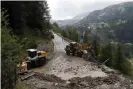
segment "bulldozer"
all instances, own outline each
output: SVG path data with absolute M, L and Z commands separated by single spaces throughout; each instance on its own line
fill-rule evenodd
M 18 66 L 20 69 L 19 73 L 24 74 L 22 73 L 26 73 L 29 69 L 42 66 L 44 63 L 45 65 L 45 63 L 47 60 L 46 56 L 47 57 L 48 56 L 48 52 L 42 51 L 37 51 L 37 49 L 28 49 L 27 52 L 28 56 L 23 58 L 19 64 L 18 65 Z
M 82 44 L 80 44 L 76 42 L 70 42 L 70 44 L 66 46 L 65 50 L 67 55 L 71 55 L 81 57 L 83 57 L 83 55 L 87 54 L 87 51 L 89 47 L 88 46 L 86 43 Z

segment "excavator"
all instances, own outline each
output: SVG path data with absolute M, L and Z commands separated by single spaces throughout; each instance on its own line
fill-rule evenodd
M 28 56 L 23 58 L 18 65 L 19 69 L 19 74 L 22 74 L 28 72 L 28 70 L 30 70 L 32 68 L 39 67 L 43 65 L 43 63 L 44 65 L 47 60 L 48 52 L 42 51 L 37 51 L 37 49 L 28 49 L 27 52 Z
M 70 42 L 70 44 L 66 45 L 66 46 L 65 50 L 67 55 L 71 55 L 79 57 L 83 57 L 84 59 L 88 59 L 89 54 L 88 56 L 90 48 L 87 43 L 84 42 L 83 37 L 84 36 L 81 36 L 80 41 L 79 43 L 75 42 Z
M 42 51 L 37 51 L 37 49 L 28 49 L 27 52 L 27 57 L 22 58 L 20 62 L 17 66 L 19 67 L 19 74 L 21 74 L 25 73 L 32 68 L 39 67 L 43 65 L 43 63 L 44 65 L 47 60 L 47 57 L 50 52 Z M 49 31 L 49 34 L 50 38 L 54 39 L 54 35 L 53 31 Z
M 66 46 L 65 50 L 67 55 L 71 55 L 79 57 L 83 57 L 83 55 L 87 54 L 87 51 L 89 47 L 86 43 L 82 44 L 80 44 L 76 42 L 70 42 L 70 44 Z

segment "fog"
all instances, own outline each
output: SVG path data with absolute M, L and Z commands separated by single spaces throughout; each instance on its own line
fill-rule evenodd
M 82 13 L 90 12 L 96 10 L 102 9 L 110 5 L 116 4 L 129 1 L 133 1 L 133 0 L 47 0 L 50 11 L 50 13 L 52 17 L 53 20 L 57 20 L 70 19 L 77 15 L 84 14 Z

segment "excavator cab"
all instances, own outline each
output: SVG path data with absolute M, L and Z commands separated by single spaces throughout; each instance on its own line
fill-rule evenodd
M 65 50 L 67 55 L 73 54 L 72 55 L 74 56 L 76 53 L 77 48 L 78 50 L 78 43 L 76 42 L 71 42 L 70 44 L 66 46 Z
M 88 46 L 86 43 L 80 44 L 79 44 L 76 42 L 71 42 L 70 44 L 66 46 L 65 50 L 67 55 L 73 54 L 71 55 L 81 57 L 85 54 L 86 55 L 87 54 Z
M 78 43 L 76 42 L 71 42 L 70 44 L 70 48 L 76 50 L 78 47 Z
M 46 60 L 46 58 L 48 55 L 48 53 L 44 51 L 37 51 L 37 49 L 28 49 L 27 52 L 27 58 L 25 55 L 25 57 L 21 59 L 20 63 L 17 65 L 20 69 L 19 73 L 22 74 L 26 72 L 30 69 L 36 67 L 43 66 L 41 65 L 45 64 Z
M 28 60 L 37 60 L 38 58 L 42 58 L 48 56 L 48 53 L 44 51 L 38 51 L 35 49 L 29 49 L 27 50 L 28 56 Z
M 41 66 L 45 63 L 46 59 L 47 55 L 48 56 L 47 52 L 43 51 L 37 51 L 37 49 L 28 49 L 27 51 L 28 55 L 27 59 L 28 63 L 27 61 L 28 66 L 27 64 L 28 68 L 28 69 Z
M 27 50 L 28 56 L 29 58 L 33 58 L 37 56 L 37 50 L 35 49 L 29 49 Z

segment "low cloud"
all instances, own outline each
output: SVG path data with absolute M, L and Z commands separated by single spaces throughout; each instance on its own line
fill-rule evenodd
M 77 15 L 84 13 L 89 12 L 96 10 L 102 9 L 110 5 L 111 5 L 127 1 L 133 1 L 133 0 L 47 0 L 48 4 L 50 8 L 48 9 L 50 9 L 50 13 L 52 17 L 52 19 L 57 20 L 66 19 L 70 19 Z

